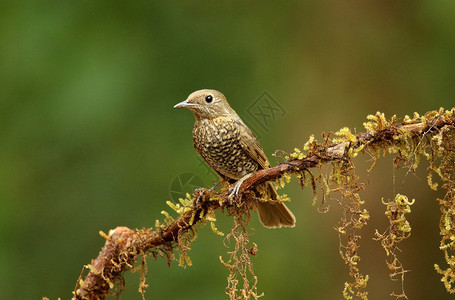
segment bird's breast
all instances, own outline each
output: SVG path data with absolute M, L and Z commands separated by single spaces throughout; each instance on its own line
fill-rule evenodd
M 193 130 L 193 143 L 196 150 L 213 169 L 221 175 L 230 179 L 238 180 L 247 174 L 254 172 L 259 169 L 259 165 L 245 152 L 241 145 L 241 133 L 236 122 L 231 119 L 224 117 L 217 117 L 219 118 L 201 120 L 195 123 Z

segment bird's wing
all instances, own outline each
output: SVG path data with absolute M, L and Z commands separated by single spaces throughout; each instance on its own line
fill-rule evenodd
M 236 121 L 239 129 L 240 135 L 240 144 L 243 150 L 255 161 L 263 168 L 269 168 L 270 166 L 269 162 L 261 146 L 249 128 L 241 121 Z

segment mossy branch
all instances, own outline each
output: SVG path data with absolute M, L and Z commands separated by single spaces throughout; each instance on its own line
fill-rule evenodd
M 342 235 L 348 231 L 361 228 L 369 218 L 368 211 L 360 209 L 361 202 L 357 192 L 363 188 L 352 171 L 351 159 L 361 152 L 376 153 L 375 157 L 379 158 L 379 149 L 397 154 L 397 158 L 403 159 L 404 153 L 408 156 L 416 155 L 420 142 L 428 135 L 439 132 L 448 127 L 452 132 L 455 127 L 455 107 L 450 111 L 441 110 L 430 112 L 423 116 L 405 117 L 402 123 L 397 123 L 395 116 L 388 122 L 380 112 L 367 118 L 371 121 L 364 124 L 368 131 L 354 135 L 346 127 L 335 134 L 339 137 L 332 139 L 330 134 L 324 137 L 325 143 L 317 143 L 312 136 L 305 145 L 306 155 L 297 149 L 286 157 L 286 161 L 274 167 L 258 171 L 243 182 L 234 205 L 228 200 L 229 190 L 223 188 L 219 191 L 202 189 L 195 190 L 193 196 L 186 200 L 181 200 L 181 205 L 171 205 L 180 215 L 174 220 L 167 212 L 165 225 L 158 222 L 154 228 L 135 230 L 119 226 L 107 234 L 99 233 L 107 240 L 98 257 L 82 270 L 90 270 L 83 280 L 82 273 L 74 290 L 74 299 L 104 299 L 114 288 L 116 283 L 122 290 L 123 286 L 122 272 L 133 269 L 140 255 L 142 262 L 140 270 L 142 271 L 140 292 L 145 290 L 146 258 L 151 254 L 156 258 L 161 256 L 167 259 L 169 263 L 174 259 L 174 251 L 180 251 L 181 264 L 191 264 L 186 252 L 190 247 L 190 243 L 197 230 L 197 223 L 214 222 L 214 210 L 225 210 L 234 214 L 239 213 L 239 203 L 244 203 L 242 213 L 246 213 L 255 206 L 245 202 L 248 197 L 241 197 L 255 187 L 267 181 L 282 180 L 292 174 L 296 174 L 301 180 L 302 188 L 305 183 L 304 176 L 309 173 L 311 185 L 315 192 L 315 179 L 309 170 L 328 163 L 344 165 L 343 169 L 337 169 L 338 176 L 331 175 L 330 180 L 336 181 L 339 187 L 335 190 L 341 192 L 345 198 L 352 199 L 352 204 L 345 210 L 353 216 L 350 220 L 346 219 L 335 229 Z M 350 268 L 350 273 L 355 279 L 354 283 L 346 284 L 343 294 L 349 300 L 354 294 L 353 288 L 359 290 L 365 287 L 369 277 L 360 274 L 356 265 L 359 258 L 357 253 L 359 236 L 352 234 L 344 245 L 340 244 L 340 252 Z M 449 280 L 455 278 L 455 268 L 451 264 L 452 270 L 436 269 Z M 449 206 L 445 200 L 446 220 L 455 215 L 455 205 Z M 403 144 L 405 139 L 417 140 L 413 149 L 405 150 Z M 441 225 L 441 231 L 446 230 L 449 241 L 453 230 L 448 224 L 449 220 Z M 451 184 L 445 187 L 450 190 L 453 186 L 453 178 L 441 177 Z M 366 299 L 367 292 L 357 292 L 357 296 Z M 441 176 L 441 170 L 434 168 L 431 170 Z M 322 177 L 321 181 L 328 187 L 327 178 Z M 253 292 L 248 297 L 258 298 Z M 453 194 L 449 194 L 449 200 L 453 201 Z M 449 245 L 445 248 L 453 247 L 455 250 L 455 245 Z M 448 282 L 448 291 L 452 285 Z M 236 225 L 238 229 L 240 220 Z

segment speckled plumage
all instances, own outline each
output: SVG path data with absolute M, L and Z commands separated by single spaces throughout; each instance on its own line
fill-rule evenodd
M 232 182 L 242 179 L 243 177 L 260 169 L 269 168 L 269 163 L 263 150 L 253 134 L 236 113 L 229 105 L 223 94 L 214 90 L 200 90 L 191 94 L 188 99 L 174 106 L 176 108 L 188 108 L 193 112 L 196 119 L 193 129 L 193 145 L 198 154 L 213 168 L 222 179 Z M 254 190 L 261 199 L 258 203 L 258 211 L 260 219 L 263 225 L 270 228 L 278 228 L 282 226 L 295 227 L 295 217 L 285 204 L 277 200 L 278 196 L 272 184 L 268 182 L 264 184 L 265 188 Z
M 219 117 L 209 120 L 207 119 L 196 121 L 193 128 L 193 144 L 195 149 L 214 170 L 223 178 L 238 180 L 248 174 L 256 171 L 260 168 L 259 164 L 250 157 L 241 145 L 241 133 L 238 127 L 242 126 L 231 119 L 224 117 Z

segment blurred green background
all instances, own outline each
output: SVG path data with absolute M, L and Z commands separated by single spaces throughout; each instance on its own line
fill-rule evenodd
M 365 116 L 379 111 L 398 116 L 453 106 L 455 102 L 455 1 L 344 1 L 314 0 L 310 1 L 232 1 L 228 4 L 200 1 L 188 1 L 173 5 L 167 1 L 0 1 L 0 299 L 69 298 L 82 267 L 96 257 L 104 242 L 98 233 L 122 225 L 132 228 L 151 227 L 167 207 L 165 201 L 171 199 L 171 183 L 182 173 L 194 174 L 208 188 L 215 178 L 199 160 L 192 146 L 191 133 L 194 118 L 190 112 L 171 108 L 195 90 L 210 87 L 222 91 L 239 114 L 256 132 L 272 164 L 278 163 L 271 155 L 277 148 L 288 152 L 302 146 L 310 134 L 335 131 L 344 125 L 362 132 Z M 292 199 L 291 207 L 298 221 L 294 229 L 268 230 L 261 227 L 255 215 L 251 224 L 252 240 L 259 245 L 259 254 L 254 260 L 260 290 L 270 299 L 339 299 L 349 272 L 338 254 L 338 237 L 334 229 L 341 214 L 336 199 L 330 200 L 331 210 L 323 215 L 312 204 L 312 193 L 309 189 L 301 190 L 295 178 L 284 190 Z M 371 239 L 375 229 L 386 230 L 386 219 L 380 199 L 404 193 L 417 201 L 409 218 L 414 235 L 402 245 L 402 261 L 407 270 L 405 288 L 410 299 L 450 299 L 432 265 L 444 261 L 439 248 L 439 209 L 435 199 L 442 192 L 431 192 L 426 185 L 425 163 L 415 175 L 393 170 L 391 160 L 386 158 L 379 163 L 363 196 L 372 215 L 370 225 L 362 231 L 360 269 L 370 275 L 369 288 L 371 299 L 387 299 L 389 293 L 400 290 L 400 283 L 389 280 L 383 249 Z M 201 229 L 190 253 L 194 266 L 184 269 L 173 263 L 170 270 L 164 260 L 149 260 L 148 299 L 224 299 L 227 271 L 219 261 L 219 256 L 227 257 L 223 239 L 206 227 Z M 267 120 L 266 127 L 251 114 L 251 108 L 265 91 L 286 111 Z M 126 274 L 126 290 L 120 299 L 142 299 L 137 291 L 139 274 Z M 227 233 L 233 220 L 219 214 L 219 228 Z M 370 156 L 357 157 L 359 171 L 369 165 Z

